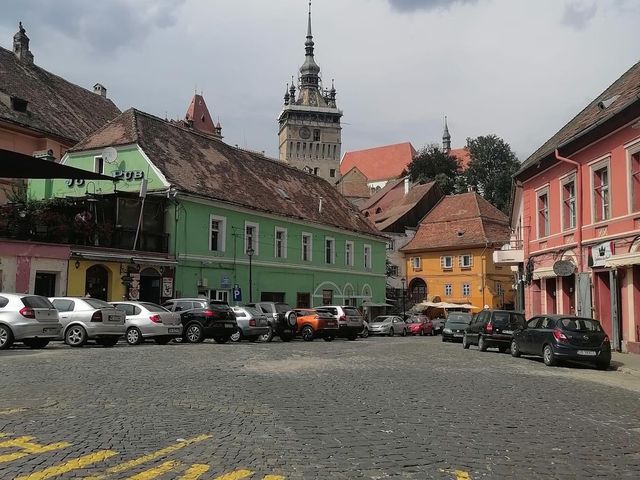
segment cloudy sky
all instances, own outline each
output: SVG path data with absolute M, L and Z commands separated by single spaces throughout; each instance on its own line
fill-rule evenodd
M 407 141 L 418 147 L 441 138 L 443 115 L 448 115 L 454 146 L 464 146 L 466 137 L 494 133 L 508 141 L 522 160 L 640 58 L 640 2 L 635 0 L 313 0 L 313 25 L 316 55 L 326 85 L 335 77 L 338 105 L 343 111 L 343 151 Z M 214 118 L 221 120 L 226 141 L 277 156 L 277 119 L 286 85 L 303 62 L 307 0 L 105 0 L 97 3 L 84 0 L 6 0 L 0 20 L 0 45 L 9 49 L 19 20 L 25 23 L 37 64 L 88 89 L 97 81 L 107 86 L 109 95 L 122 110 L 132 106 L 162 117 L 182 117 L 195 90 L 202 91 Z

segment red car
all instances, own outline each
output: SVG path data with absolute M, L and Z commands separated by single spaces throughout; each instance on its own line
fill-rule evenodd
M 430 319 L 422 316 L 410 316 L 405 322 L 408 328 L 408 332 L 412 335 L 434 335 L 433 324 Z

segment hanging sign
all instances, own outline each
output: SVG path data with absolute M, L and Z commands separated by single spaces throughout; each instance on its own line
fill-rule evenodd
M 163 277 L 162 282 L 162 297 L 172 297 L 173 295 L 173 278 L 171 277 Z
M 575 267 L 574 263 L 568 260 L 559 260 L 554 263 L 553 267 L 553 271 L 557 277 L 566 277 L 571 275 L 575 273 Z
M 596 246 L 590 247 L 590 266 L 595 267 L 604 267 L 606 262 L 614 253 L 614 247 L 613 242 L 609 241 Z

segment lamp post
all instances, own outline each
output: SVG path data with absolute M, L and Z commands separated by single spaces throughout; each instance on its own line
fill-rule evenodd
M 402 289 L 402 304 L 403 310 L 402 315 L 404 320 L 405 315 L 406 315 L 405 296 L 405 286 L 406 280 L 403 276 L 401 279 Z
M 251 304 L 252 302 L 252 257 L 254 253 L 254 250 L 250 245 L 247 249 L 246 254 L 248 255 L 249 259 L 249 300 Z

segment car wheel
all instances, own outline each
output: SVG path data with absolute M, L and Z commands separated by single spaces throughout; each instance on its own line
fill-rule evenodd
M 604 371 L 609 369 L 610 363 L 609 361 L 600 361 L 595 363 L 595 367 L 599 370 L 603 370 Z
M 424 329 L 421 329 L 419 334 L 420 336 L 424 336 Z
M 155 338 L 154 339 L 155 343 L 159 345 L 164 345 L 168 344 L 171 340 L 173 338 L 169 337 L 157 337 Z
M 442 338 L 442 342 L 446 342 L 446 340 L 444 336 Z
M 549 345 L 545 345 L 543 351 L 543 360 L 546 366 L 552 366 L 556 365 L 557 361 L 557 360 L 553 351 L 552 347 Z
M 251 337 L 246 337 L 247 340 L 252 343 L 256 342 L 259 338 L 259 336 L 249 336 Z
M 329 342 L 333 341 L 335 337 L 333 336 L 327 336 L 322 338 L 324 339 L 323 340 L 327 342 Z
M 436 334 L 436 332 L 433 328 L 430 333 L 430 336 L 435 336 Z
M 119 337 L 107 337 L 96 340 L 96 343 L 106 348 L 110 348 L 114 346 L 118 343 L 119 339 Z
M 78 325 L 72 325 L 65 333 L 65 343 L 72 347 L 82 347 L 86 343 L 87 339 L 87 335 L 86 331 L 82 326 Z
M 28 347 L 32 349 L 40 349 L 44 348 L 49 344 L 49 340 L 47 339 L 34 338 L 32 339 L 27 339 L 23 340 L 23 343 Z
M 185 331 L 184 338 L 189 343 L 200 343 L 204 341 L 204 333 L 202 328 L 198 323 L 193 323 L 188 325 Z
M 518 345 L 517 340 L 513 339 L 512 340 L 511 345 L 510 350 L 511 348 L 511 355 L 516 358 L 521 356 L 521 352 Z
M 280 336 L 281 341 L 286 342 L 290 342 L 293 338 L 293 334 L 291 333 L 282 333 Z
M 479 351 L 485 352 L 488 348 L 488 346 L 487 342 L 483 336 L 480 336 L 478 342 L 478 347 Z
M 368 338 L 369 336 L 369 332 L 368 328 L 366 328 L 362 331 L 361 336 L 363 338 Z
M 301 332 L 301 336 L 303 340 L 308 342 L 314 340 L 314 332 L 313 328 L 309 325 L 305 325 L 302 329 Z
M 464 349 L 469 349 L 470 345 L 468 338 L 466 334 L 464 334 L 463 337 L 462 341 L 462 345 Z
M 393 337 L 394 336 L 394 332 L 393 328 L 390 328 L 389 331 L 388 335 L 389 337 Z
M 266 342 L 270 342 L 272 341 L 274 336 L 273 329 L 271 325 L 269 325 L 268 328 L 268 332 L 264 334 L 259 337 L 261 341 Z
M 14 337 L 10 328 L 4 325 L 0 325 L 0 350 L 2 350 L 10 348 L 14 341 Z
M 137 345 L 141 344 L 143 340 L 142 335 L 139 329 L 135 327 L 130 327 L 126 332 L 126 340 L 129 345 Z
M 216 336 L 212 338 L 214 339 L 215 343 L 222 344 L 226 343 L 229 341 L 230 337 L 226 336 Z
M 242 338 L 242 333 L 240 329 L 238 329 L 230 336 L 230 340 L 233 342 L 239 342 Z
M 352 334 L 347 337 L 349 341 L 353 341 L 357 340 L 358 336 L 357 332 L 356 334 Z
M 407 333 L 406 329 L 403 329 L 401 336 L 403 336 L 403 337 L 407 335 Z

